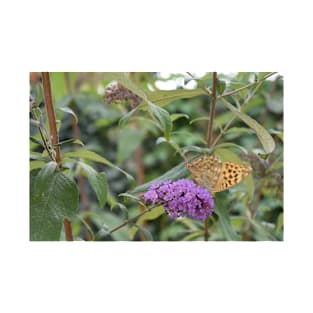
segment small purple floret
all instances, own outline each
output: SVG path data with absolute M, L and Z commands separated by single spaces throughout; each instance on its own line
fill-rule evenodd
M 141 196 L 146 205 L 163 205 L 167 214 L 172 218 L 175 219 L 179 217 L 187 217 L 199 220 L 204 220 L 213 213 L 214 201 L 208 190 L 196 185 L 193 181 L 185 179 L 181 179 L 175 182 L 167 181 L 153 183 L 147 192 Z

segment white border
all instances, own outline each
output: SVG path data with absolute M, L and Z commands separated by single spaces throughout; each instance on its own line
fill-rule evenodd
M 313 309 L 306 283 L 312 281 L 311 231 L 312 211 L 312 199 L 306 199 L 310 193 L 311 179 L 310 126 L 312 122 L 311 99 L 312 49 L 310 45 L 312 22 L 309 2 L 299 0 L 296 4 L 285 1 L 164 1 L 119 1 L 113 2 L 96 1 L 82 2 L 65 2 L 13 1 L 2 6 L 2 56 L 3 70 L 1 76 L 2 98 L 2 151 L 1 155 L 3 191 L 1 234 L 2 245 L 1 270 L 2 299 L 1 312 L 73 312 L 114 311 L 157 312 L 163 311 L 192 312 L 208 311 L 217 312 L 277 312 L 286 311 L 309 312 Z M 229 71 L 276 70 L 285 76 L 285 243 L 151 243 L 28 243 L 28 120 L 28 71 L 62 71 L 211 71 Z

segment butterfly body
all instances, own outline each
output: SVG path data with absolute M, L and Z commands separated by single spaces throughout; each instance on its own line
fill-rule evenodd
M 229 162 L 223 162 L 215 156 L 204 155 L 186 164 L 186 166 L 190 171 L 192 176 L 196 183 L 208 189 L 213 194 L 230 188 L 238 184 L 247 176 L 251 173 L 252 169 L 250 165 L 246 164 L 242 164 Z

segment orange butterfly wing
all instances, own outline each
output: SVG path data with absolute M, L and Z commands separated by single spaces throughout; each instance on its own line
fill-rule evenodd
M 240 183 L 252 170 L 251 166 L 247 164 L 241 164 L 229 162 L 223 162 L 216 157 L 212 156 L 205 155 L 186 164 L 186 166 L 190 171 L 192 176 L 196 183 L 208 189 L 212 193 L 219 192 L 230 188 Z

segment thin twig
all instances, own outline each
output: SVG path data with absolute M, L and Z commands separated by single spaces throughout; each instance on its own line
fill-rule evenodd
M 148 208 L 143 211 L 139 213 L 139 214 L 132 218 L 128 219 L 120 225 L 114 228 L 107 233 L 107 235 L 109 235 L 123 227 L 132 222 L 136 220 L 140 217 L 145 214 L 151 210 L 151 208 Z
M 51 150 L 48 146 L 47 143 L 48 139 L 45 136 L 43 132 L 42 126 L 40 120 L 39 121 L 36 114 L 33 110 L 31 111 L 33 116 L 38 123 L 37 127 L 41 138 L 42 140 L 43 145 L 49 156 L 52 161 L 55 161 L 55 159 L 51 152 Z
M 213 142 L 211 147 L 214 148 L 218 142 L 225 133 L 229 127 L 235 119 L 235 116 L 233 116 L 226 124 L 222 130 L 220 131 L 219 135 L 215 138 L 214 142 Z
M 250 83 L 244 86 L 234 90 L 227 93 L 225 93 L 217 97 L 217 101 L 218 100 L 224 97 L 232 95 L 236 93 L 252 86 L 257 84 L 278 73 L 279 72 L 272 72 L 266 75 L 261 79 L 257 81 Z M 204 87 L 200 88 L 206 93 L 209 95 L 212 95 L 212 93 L 209 88 L 202 88 Z M 195 79 L 196 79 L 190 72 L 186 72 L 188 75 Z
M 234 94 L 245 89 L 257 84 L 265 80 L 271 76 L 275 74 L 277 74 L 277 72 L 272 72 L 266 75 L 261 79 L 257 81 L 250 83 L 244 86 L 229 92 L 221 95 L 217 98 L 219 99 L 223 97 L 229 96 Z
M 49 125 L 51 140 L 53 148 L 54 147 L 56 154 L 56 161 L 60 169 L 61 166 L 61 155 L 59 145 L 58 147 L 59 141 L 58 134 L 56 125 L 56 121 L 53 103 L 52 98 L 51 86 L 49 72 L 42 72 L 42 79 L 44 94 L 45 104 Z M 71 223 L 68 219 L 64 219 L 64 228 L 67 241 L 73 241 L 73 237 Z

